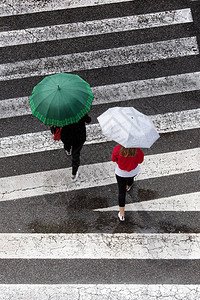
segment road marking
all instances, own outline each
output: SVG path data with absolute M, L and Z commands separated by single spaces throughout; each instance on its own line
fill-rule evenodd
M 116 66 L 135 63 L 158 60 L 173 58 L 177 57 L 190 56 L 199 54 L 197 42 L 197 37 L 188 37 L 186 38 L 182 38 L 171 40 L 129 46 L 102 50 L 70 54 L 58 56 L 41 58 L 38 59 L 21 61 L 13 63 L 1 64 L 0 75 L 0 81 L 38 76 L 49 75 L 55 73 L 64 72 L 68 72 L 94 69 L 112 66 Z
M 47 171 L 0 178 L 0 184 L 1 188 L 0 195 L 0 201 L 8 201 L 23 198 L 56 193 L 89 188 L 97 186 L 104 186 L 116 183 L 115 174 L 115 163 L 110 161 L 101 163 L 80 166 L 80 170 L 81 176 L 78 182 L 72 183 L 70 179 L 71 175 L 71 168 L 66 168 Z M 200 171 L 200 148 L 194 148 L 194 149 L 178 151 L 146 156 L 144 162 L 141 167 L 141 172 L 138 176 L 139 180 L 150 178 L 155 178 L 191 172 Z
M 33 0 L 20 1 L 18 0 L 4 0 L 4 1 L 0 3 L 0 6 L 1 16 L 8 16 L 24 14 L 28 14 L 40 12 L 45 12 L 65 9 L 69 9 L 82 7 L 93 6 L 108 4 L 122 3 L 124 2 L 133 1 L 131 0 L 72 0 L 56 0 L 58 1 L 52 0 L 44 1 L 40 2 Z
M 154 299 L 166 299 L 170 300 L 175 299 L 188 299 L 186 300 L 198 299 L 200 294 L 200 285 L 191 284 L 187 285 L 175 284 L 108 284 L 0 284 L 0 292 L 2 299 L 17 300 L 26 300 L 30 299 L 35 300 L 40 299 L 44 300 L 55 299 L 56 295 L 61 300 L 71 299 L 76 300 L 90 299 L 95 300 L 104 299 L 102 300 L 119 299 L 133 299 L 133 294 L 135 299 L 141 300 Z
M 160 133 L 164 133 L 177 131 L 193 129 L 198 128 L 200 127 L 200 109 L 192 109 L 194 110 L 189 110 L 177 112 L 173 112 L 162 114 L 154 115 L 150 116 L 155 126 L 159 132 Z
M 21 116 L 23 115 L 27 115 L 31 114 L 31 111 L 29 102 L 28 102 L 30 97 L 21 97 L 17 98 L 14 98 L 3 100 L 0 101 L 0 119 L 11 117 Z
M 80 37 L 118 32 L 157 27 L 162 26 L 173 25 L 183 23 L 193 22 L 192 16 L 190 8 L 184 9 L 154 13 L 137 15 L 115 18 L 98 20 L 74 23 L 65 24 L 41 27 L 31 28 L 20 30 L 16 30 L 10 31 L 0 32 L 0 47 L 19 45 L 31 43 L 41 42 Z
M 54 141 L 50 132 L 51 131 L 41 131 L 43 132 L 30 133 L 19 135 L 4 137 L 0 139 L 0 158 L 8 157 L 18 155 L 40 152 L 52 150 L 59 149 L 63 148 L 63 143 L 60 141 Z M 196 109 L 192 110 L 189 110 L 171 113 L 162 114 L 154 115 L 150 116 L 153 122 L 159 133 L 164 133 L 191 129 L 200 128 L 200 109 Z M 86 144 L 90 144 L 106 142 L 110 140 L 103 135 L 99 124 L 86 125 L 87 135 L 87 139 Z
M 199 249 L 200 241 L 200 234 L 188 233 L 168 234 L 146 234 L 134 233 L 130 234 L 124 233 L 117 233 L 113 234 L 99 233 L 90 234 L 86 233 L 60 234 L 48 234 L 4 233 L 0 233 L 0 245 L 1 243 L 0 259 L 92 259 L 90 258 L 97 259 L 200 259 L 200 253 Z
M 94 95 L 93 105 L 95 105 L 125 101 L 142 98 L 146 98 L 153 97 L 161 95 L 165 95 L 174 94 L 193 91 L 200 90 L 200 72 L 196 72 L 192 73 L 188 73 L 176 75 L 157 78 L 154 78 L 129 82 L 93 87 L 92 86 L 92 91 Z M 19 98 L 15 98 L 3 100 L 0 101 L 0 119 L 4 118 L 13 117 L 31 114 L 30 106 L 28 101 L 30 97 L 21 97 Z
M 93 103 L 95 105 L 116 102 L 131 100 L 135 99 L 153 97 L 163 95 L 175 94 L 197 90 L 200 90 L 200 72 L 196 72 L 194 73 L 189 73 L 181 74 L 170 76 L 135 81 L 122 83 L 118 84 L 113 84 L 105 86 L 93 87 L 92 90 L 95 96 Z
M 189 211 L 200 211 L 200 192 L 195 192 L 197 193 L 193 193 L 177 195 L 169 197 L 167 197 L 156 199 L 128 204 L 126 204 L 126 211 L 184 211 L 182 212 Z M 94 211 L 104 212 L 105 211 L 119 211 L 119 206 L 114 206 L 112 207 L 108 207 L 104 208 L 94 209 Z

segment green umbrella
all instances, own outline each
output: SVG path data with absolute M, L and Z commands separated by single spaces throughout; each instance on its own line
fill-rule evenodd
M 59 126 L 57 127 L 62 127 L 66 125 L 76 123 L 85 115 L 90 111 L 91 105 L 94 98 L 89 84 L 77 75 L 70 74 L 64 73 L 57 74 L 45 77 L 41 82 L 34 87 L 31 97 L 29 101 L 33 115 L 37 117 L 41 121 L 45 124 Z

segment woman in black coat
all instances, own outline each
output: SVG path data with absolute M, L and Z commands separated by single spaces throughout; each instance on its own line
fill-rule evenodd
M 86 114 L 78 123 L 76 123 L 64 126 L 61 131 L 61 139 L 64 144 L 64 148 L 67 155 L 71 155 L 72 153 L 72 181 L 74 182 L 77 180 L 78 176 L 78 169 L 80 165 L 80 152 L 86 139 L 86 128 L 85 123 L 89 123 L 91 122 L 91 118 Z

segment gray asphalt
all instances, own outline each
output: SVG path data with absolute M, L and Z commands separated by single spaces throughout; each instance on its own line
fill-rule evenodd
M 4 260 L 0 261 L 1 272 L 0 277 L 1 284 L 71 284 L 87 284 L 91 283 L 108 284 L 135 284 L 195 284 L 200 284 L 200 260 L 127 260 L 96 260 L 92 259 L 88 260 L 55 260 Z

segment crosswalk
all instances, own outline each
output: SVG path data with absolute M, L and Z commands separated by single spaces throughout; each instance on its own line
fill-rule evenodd
M 199 49 L 190 2 L 171 0 L 162 4 L 156 1 L 126 0 L 32 1 L 3 0 L 0 4 L 3 25 L 0 32 L 0 47 L 2 54 L 0 73 L 1 94 L 0 99 L 0 123 L 2 128 L 0 138 L 0 159 L 2 166 L 0 182 L 0 300 L 77 299 L 123 299 L 200 299 L 199 271 L 200 267 L 200 193 L 199 189 L 200 155 L 199 131 L 200 125 L 200 76 Z M 90 114 L 93 123 L 87 126 L 87 140 L 82 151 L 79 182 L 70 182 L 71 163 L 62 150 L 62 143 L 53 140 L 48 128 L 32 117 L 28 101 L 32 88 L 45 76 L 60 72 L 72 72 L 78 74 L 90 83 L 94 96 L 94 101 Z M 117 189 L 113 163 L 110 158 L 115 143 L 103 136 L 96 117 L 108 108 L 116 106 L 132 106 L 151 117 L 161 137 L 150 150 L 145 150 L 145 160 L 137 177 L 134 188 L 127 196 L 127 221 L 121 225 L 117 219 Z
M 97 69 L 112 66 L 116 66 L 149 61 L 193 55 L 199 54 L 196 37 L 190 37 L 188 38 L 183 38 L 167 41 L 143 44 L 110 49 L 86 52 L 69 54 L 60 56 L 48 57 L 38 59 L 21 61 L 13 63 L 5 64 L 1 64 L 0 81 L 10 80 L 35 76 L 49 75 L 60 72 L 70 72 L 84 70 Z
M 2 147 L 0 150 L 0 158 L 13 156 L 31 153 L 47 151 L 64 148 L 61 141 L 55 143 L 52 139 L 52 134 L 47 131 L 42 131 L 40 132 L 23 134 L 14 136 L 4 137 L 0 139 Z M 200 118 L 200 109 L 194 109 L 190 110 L 172 113 L 161 114 L 155 115 L 151 115 L 152 120 L 159 133 L 166 133 L 184 130 L 199 128 Z M 106 137 L 102 134 L 101 129 L 99 124 L 91 124 L 93 125 L 88 125 L 86 129 L 87 133 L 87 140 L 85 144 L 90 144 L 101 143 L 109 141 Z M 5 112 L 3 116 L 5 119 Z M 30 106 L 29 109 L 29 114 L 30 112 Z
M 61 0 L 57 1 L 51 0 L 47 2 L 42 3 L 38 3 L 33 0 L 30 0 L 26 2 L 20 2 L 20 3 L 16 0 L 7 0 L 2 2 L 0 7 L 2 12 L 2 16 L 9 16 L 22 14 L 29 13 L 27 14 L 34 13 L 45 11 L 59 10 L 64 9 L 68 9 L 87 6 L 86 7 L 90 6 L 108 4 L 122 2 L 121 0 L 96 0 L 98 1 L 90 0 L 77 0 L 73 1 L 67 0 Z M 126 2 L 130 1 L 132 0 L 126 0 Z
M 84 177 L 80 177 L 79 182 L 75 184 L 69 181 L 71 172 L 71 168 L 66 168 L 55 170 L 39 172 L 8 177 L 0 178 L 1 189 L 0 196 L 1 201 L 14 200 L 31 196 L 45 195 L 46 194 L 60 192 L 65 192 L 73 190 L 109 185 L 115 183 L 115 165 L 111 162 L 103 162 L 90 165 L 90 164 L 82 166 L 81 171 Z M 194 148 L 194 149 L 158 154 L 146 156 L 146 157 L 142 170 L 138 176 L 138 180 L 145 179 L 156 178 L 168 175 L 168 176 L 183 173 L 200 171 L 200 163 L 199 165 L 200 157 L 199 148 Z M 171 163 L 169 167 L 169 159 Z
M 85 36 L 104 34 L 116 32 L 126 31 L 133 30 L 156 27 L 164 26 L 169 24 L 172 25 L 183 23 L 189 23 L 193 21 L 191 11 L 191 10 L 187 8 L 185 9 L 172 11 L 138 15 L 121 17 L 122 18 L 117 18 L 98 20 L 75 23 L 58 25 L 32 28 L 20 30 L 17 30 L 2 32 L 0 34 L 1 47 L 11 46 L 31 43 L 38 42 L 50 41 L 60 39 L 75 38 Z

